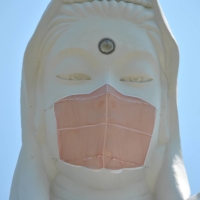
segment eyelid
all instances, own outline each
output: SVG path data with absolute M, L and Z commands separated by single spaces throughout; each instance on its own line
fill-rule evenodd
M 92 80 L 91 79 L 89 76 L 82 73 L 74 73 L 72 74 L 68 74 L 70 75 L 66 74 L 56 75 L 57 78 L 65 80 L 74 81 L 88 80 Z
M 120 79 L 120 81 L 125 82 L 129 82 L 142 83 L 149 82 L 153 80 L 152 78 L 141 76 L 126 76 L 128 77 L 124 77 Z

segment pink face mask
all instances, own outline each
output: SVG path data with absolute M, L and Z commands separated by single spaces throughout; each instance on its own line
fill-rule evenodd
M 54 108 L 57 122 L 58 142 L 60 159 L 67 163 L 75 165 L 82 166 L 92 169 L 99 169 L 104 168 L 114 170 L 126 168 L 134 168 L 143 166 L 146 157 L 154 127 L 155 115 L 155 108 L 148 103 L 140 99 L 123 95 L 109 85 L 105 85 L 90 94 L 80 95 L 73 95 L 60 100 L 56 102 Z

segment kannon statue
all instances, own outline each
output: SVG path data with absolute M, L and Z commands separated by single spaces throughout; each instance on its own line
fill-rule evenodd
M 80 0 L 52 0 L 44 14 L 32 38 L 29 43 L 24 57 L 21 96 L 22 135 L 23 143 L 14 176 L 9 200 L 154 200 L 185 200 L 190 198 L 190 188 L 182 159 L 179 134 L 176 98 L 177 77 L 179 58 L 178 48 L 163 15 L 157 0 L 94 1 Z M 198 196 L 191 198 L 198 200 Z

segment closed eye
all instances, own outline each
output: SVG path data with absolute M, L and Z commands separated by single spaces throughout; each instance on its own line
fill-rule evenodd
M 71 74 L 68 74 L 70 75 L 64 74 L 60 75 L 56 75 L 57 78 L 65 80 L 74 81 L 89 80 L 91 80 L 91 78 L 87 75 L 80 73 L 75 73 Z
M 147 77 L 139 76 L 126 76 L 128 77 L 124 77 L 120 79 L 120 81 L 125 82 L 129 82 L 142 83 L 149 82 L 153 80 L 153 79 Z

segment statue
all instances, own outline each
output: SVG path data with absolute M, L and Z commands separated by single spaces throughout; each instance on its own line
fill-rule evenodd
M 157 0 L 92 1 L 82 0 L 52 0 L 41 20 L 27 48 L 24 59 L 21 93 L 22 136 L 23 142 L 11 189 L 10 200 L 103 200 L 185 200 L 190 198 L 190 190 L 182 158 L 180 145 L 176 99 L 176 87 L 179 57 L 178 48 L 162 13 Z M 199 199 L 198 195 L 191 199 Z

